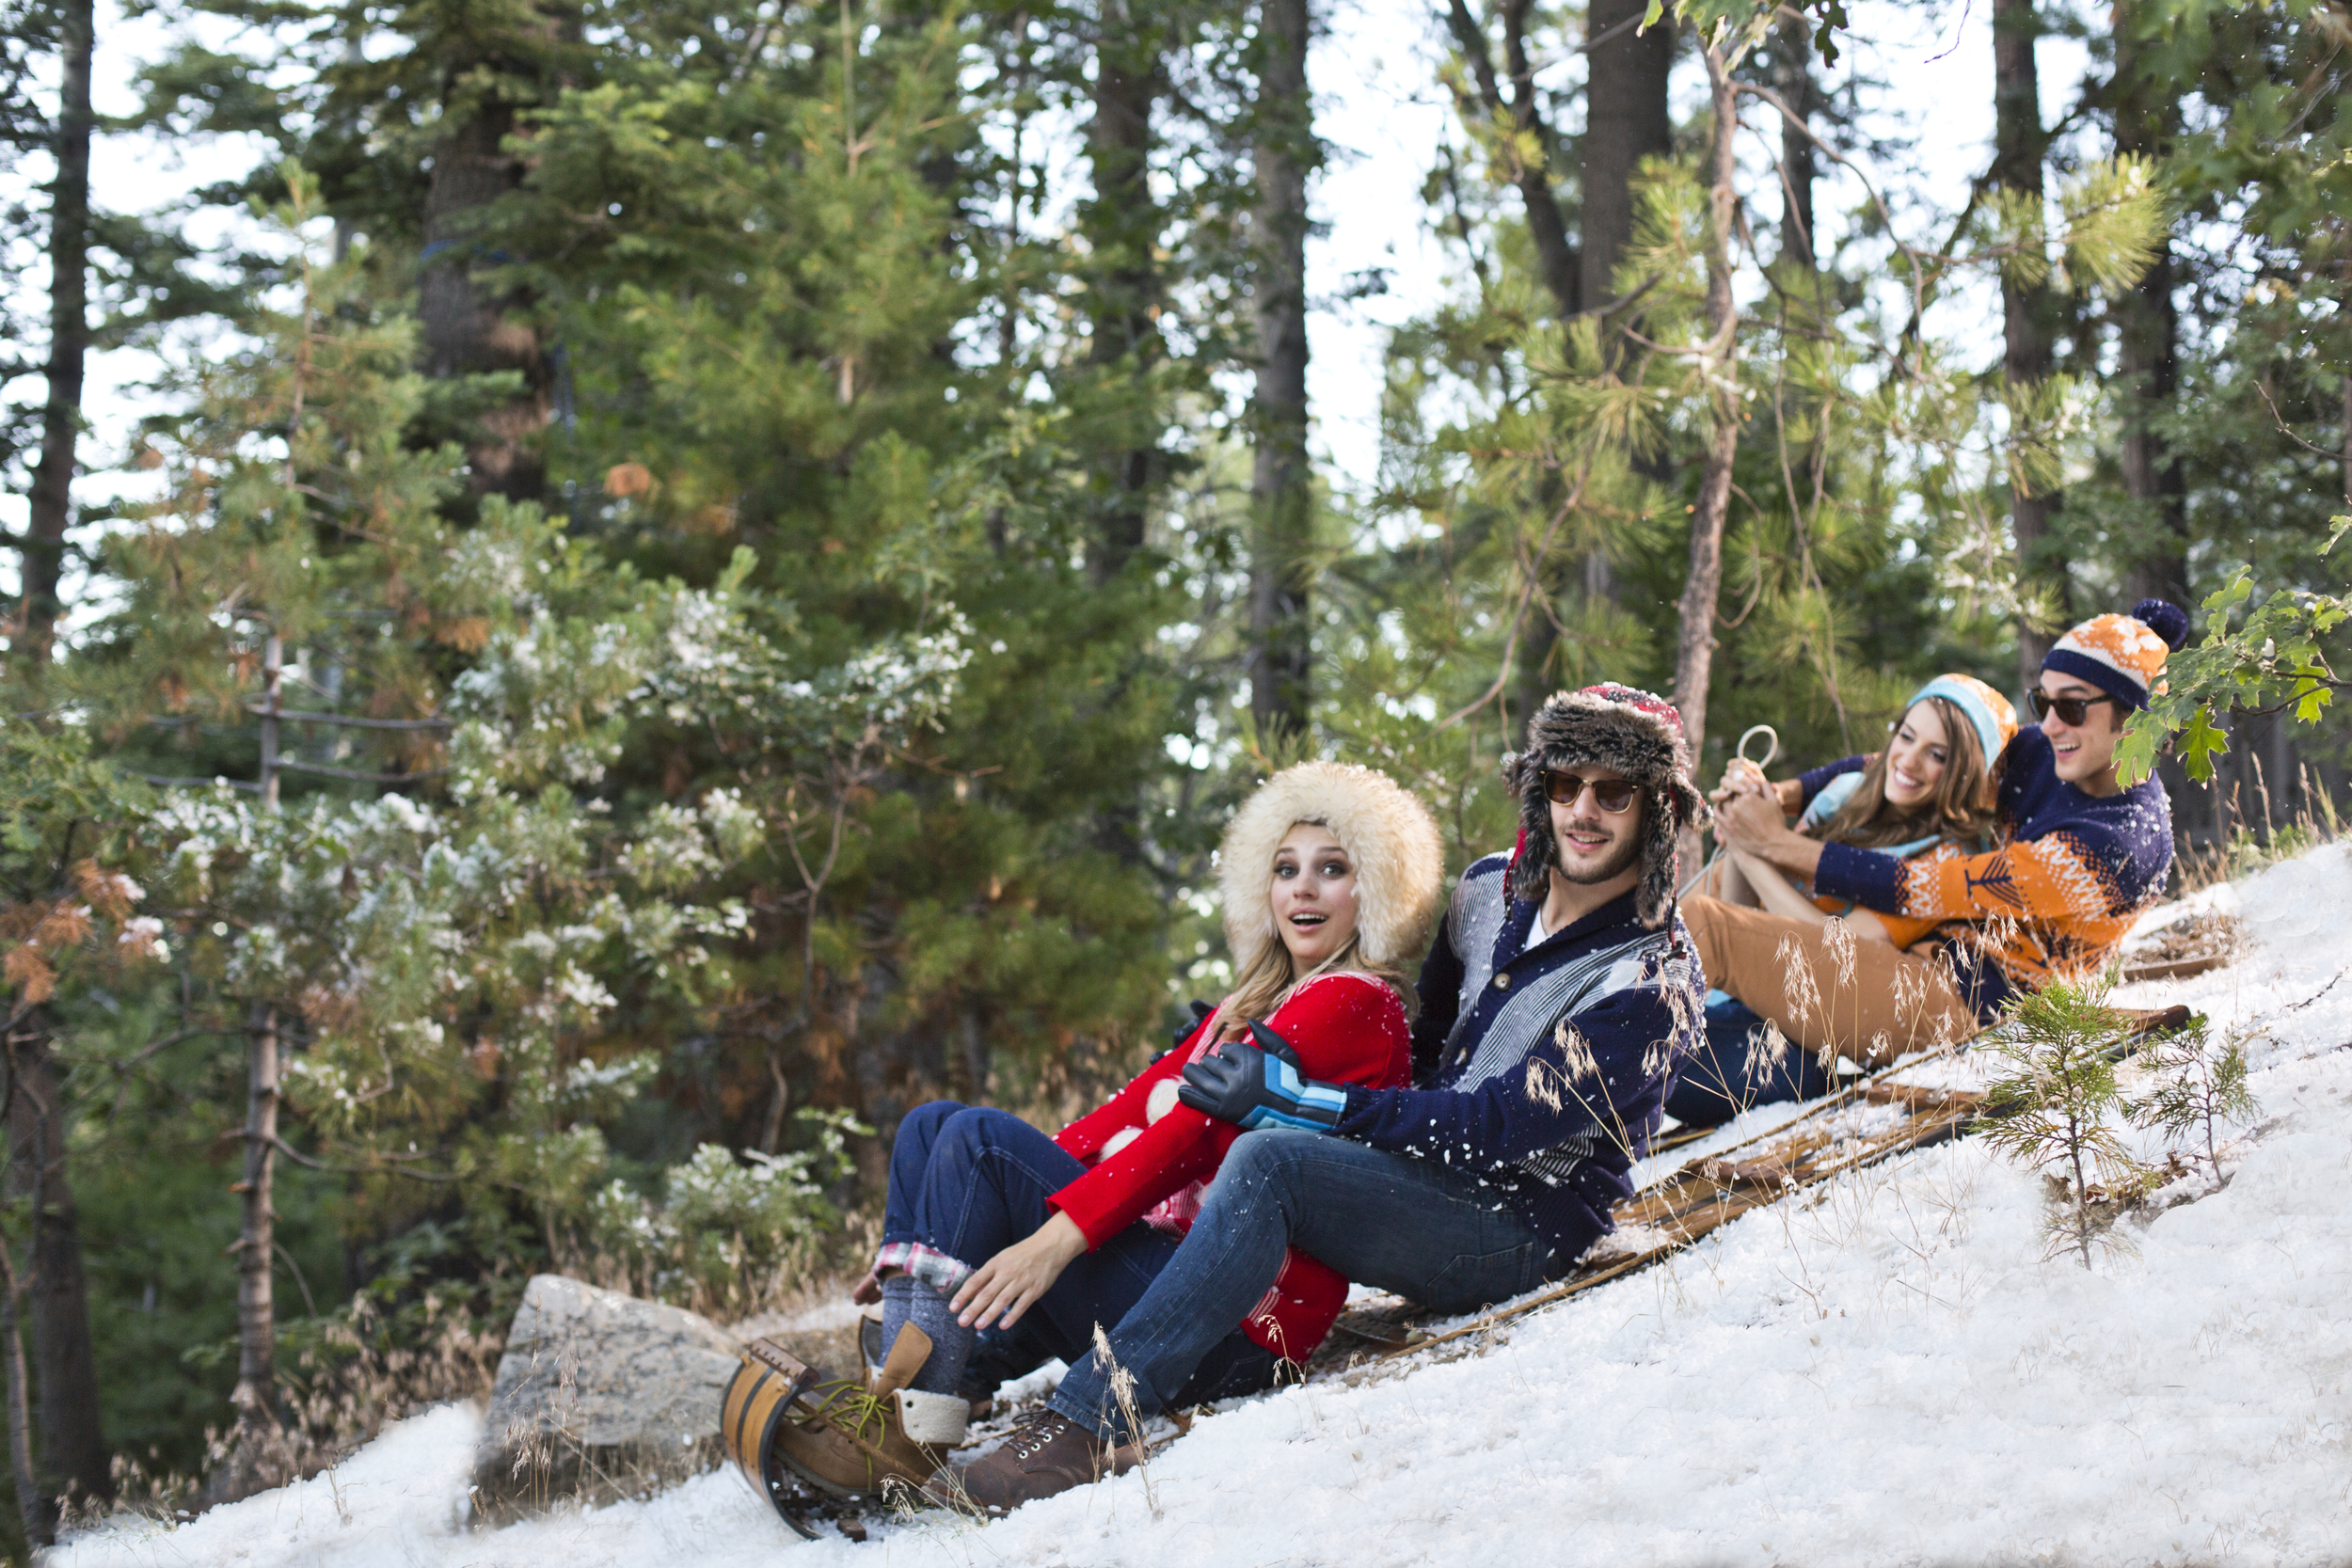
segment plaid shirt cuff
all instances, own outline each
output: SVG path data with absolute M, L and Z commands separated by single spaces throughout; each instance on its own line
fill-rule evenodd
M 888 1269 L 898 1269 L 930 1286 L 944 1295 L 950 1295 L 974 1271 L 970 1265 L 919 1243 L 902 1242 L 883 1245 L 878 1252 L 874 1267 L 877 1275 Z

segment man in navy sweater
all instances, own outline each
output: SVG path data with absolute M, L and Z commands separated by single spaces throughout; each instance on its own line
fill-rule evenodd
M 1294 1243 L 1348 1276 L 1454 1314 L 1508 1299 L 1562 1275 L 1611 1224 L 1611 1205 L 1630 1194 L 1629 1166 L 1647 1148 L 1675 1064 L 1697 1043 L 1704 987 L 1674 905 L 1677 835 L 1705 818 L 1677 714 L 1662 699 L 1617 685 L 1555 694 L 1530 723 L 1526 751 L 1504 764 L 1522 806 L 1519 847 L 1476 862 L 1462 878 L 1420 978 L 1414 1088 L 1376 1089 L 1306 1080 L 1283 1042 L 1265 1030 L 1186 1068 L 1184 1101 L 1249 1131 L 1233 1145 L 1184 1245 L 1106 1338 L 1115 1364 L 1135 1378 L 1132 1405 L 1142 1418 L 1161 1410 L 1202 1358 L 1265 1294 Z M 934 1478 L 927 1490 L 937 1500 L 997 1513 L 1126 1467 L 1132 1438 L 1099 1349 L 1074 1366 L 1050 1402 L 989 1456 Z

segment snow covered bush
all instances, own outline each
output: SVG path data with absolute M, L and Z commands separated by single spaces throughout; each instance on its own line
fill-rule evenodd
M 590 1236 L 597 1254 L 590 1268 L 618 1289 L 705 1311 L 739 1316 L 774 1293 L 819 1231 L 838 1224 L 840 1215 L 824 1193 L 852 1168 L 846 1138 L 872 1132 L 844 1112 L 803 1110 L 795 1118 L 811 1138 L 811 1148 L 779 1155 L 702 1144 L 689 1160 L 667 1169 L 659 1203 L 616 1178 L 598 1192 L 591 1204 Z

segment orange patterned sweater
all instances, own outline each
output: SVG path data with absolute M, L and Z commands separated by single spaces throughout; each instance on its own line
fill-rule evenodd
M 2049 744 L 2036 725 L 2022 729 L 2005 752 L 1999 800 L 2000 845 L 1980 854 L 1928 854 L 1913 859 L 1827 844 L 1814 879 L 1815 891 L 1905 919 L 1947 923 L 1928 940 L 1944 945 L 1981 1020 L 1990 1022 L 2011 993 L 2095 970 L 2165 886 L 2174 848 L 2168 797 L 2153 776 L 2114 797 L 2092 797 L 2055 776 Z

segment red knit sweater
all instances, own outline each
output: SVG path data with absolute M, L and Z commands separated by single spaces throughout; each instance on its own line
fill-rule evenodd
M 1180 1103 L 1150 1121 L 1146 1106 L 1154 1086 L 1176 1079 L 1205 1042 L 1205 1021 L 1181 1046 L 1148 1068 L 1104 1105 L 1058 1132 L 1056 1143 L 1093 1167 L 1047 1199 L 1079 1226 L 1092 1249 L 1195 1181 L 1211 1180 L 1241 1130 Z M 1402 999 L 1393 987 L 1366 975 L 1347 973 L 1317 977 L 1300 988 L 1264 1022 L 1296 1049 L 1309 1078 L 1375 1087 L 1400 1087 L 1409 1080 L 1410 1030 Z M 1302 1363 L 1323 1340 L 1344 1305 L 1348 1283 L 1327 1265 L 1293 1248 L 1276 1280 L 1241 1325 L 1257 1343 L 1280 1356 Z M 1100 1152 L 1119 1132 L 1141 1128 L 1139 1135 L 1107 1157 Z

